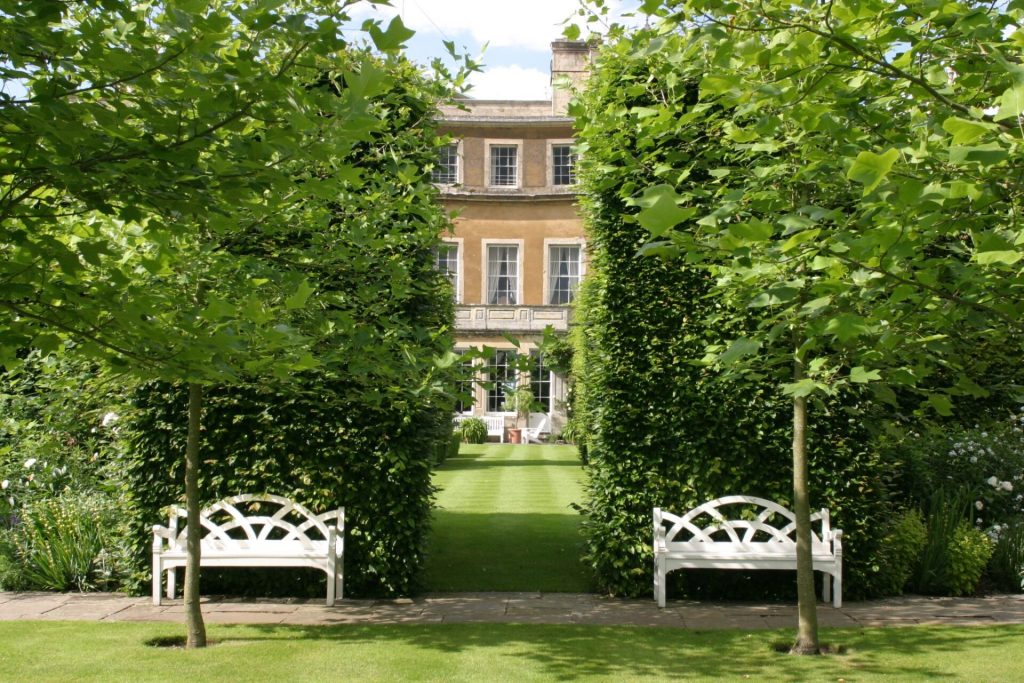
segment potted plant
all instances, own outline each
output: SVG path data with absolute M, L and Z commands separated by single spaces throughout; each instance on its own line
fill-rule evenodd
M 522 442 L 522 428 L 527 426 L 530 412 L 534 404 L 534 395 L 528 384 L 523 384 L 506 393 L 506 398 L 502 409 L 508 412 L 514 412 L 516 416 L 516 426 L 508 430 L 510 443 L 517 444 Z

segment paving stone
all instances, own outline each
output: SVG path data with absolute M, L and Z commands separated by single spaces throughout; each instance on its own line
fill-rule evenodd
M 797 620 L 794 604 L 715 603 L 686 600 L 670 601 L 667 607 L 659 610 L 651 599 L 614 599 L 598 595 L 527 592 L 489 593 L 441 594 L 391 600 L 343 600 L 330 609 L 317 599 L 249 599 L 208 595 L 201 599 L 205 616 L 210 623 L 244 623 L 317 625 L 383 623 L 564 623 L 608 625 L 664 626 L 705 630 L 724 629 L 794 628 Z M 819 624 L 826 627 L 904 626 L 920 624 L 979 625 L 1001 623 L 1024 623 L 1024 595 L 1004 595 L 965 599 L 906 596 L 886 600 L 852 603 L 841 609 L 819 605 Z M 0 619 L 162 621 L 184 623 L 184 607 L 180 599 L 166 601 L 162 607 L 152 606 L 148 598 L 105 593 L 84 594 L 35 592 L 15 593 L 0 593 Z

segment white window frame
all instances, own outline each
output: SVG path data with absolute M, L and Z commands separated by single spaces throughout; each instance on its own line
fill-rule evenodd
M 554 181 L 554 147 L 559 146 L 566 146 L 575 147 L 576 141 L 572 139 L 549 139 L 546 150 L 547 184 L 549 188 L 575 188 L 577 183 L 556 185 Z
M 480 365 L 477 359 L 471 359 L 472 372 L 470 380 L 470 392 L 471 400 L 468 411 L 456 412 L 456 414 L 463 415 L 473 415 L 475 406 L 479 405 L 478 398 L 479 373 Z M 461 357 L 456 363 L 464 363 L 461 356 L 471 351 L 471 347 L 455 347 L 454 352 Z
M 508 306 L 523 306 L 524 256 L 524 239 L 483 239 L 482 244 L 481 264 L 482 282 L 482 298 L 485 305 Z M 490 304 L 489 279 L 489 252 L 491 246 L 517 246 L 517 269 L 516 304 Z
M 464 257 L 463 238 L 445 238 L 441 240 L 441 244 L 446 245 L 455 246 L 457 251 L 456 260 L 455 286 L 454 287 L 455 303 L 460 304 L 463 300 L 464 284 Z
M 551 262 L 551 247 L 568 247 L 577 246 L 580 250 L 580 268 L 579 277 L 581 283 L 585 276 L 587 263 L 586 254 L 586 238 L 545 238 L 544 243 L 543 291 L 543 301 L 545 305 L 552 305 L 565 306 L 571 304 L 549 304 L 552 295 L 550 284 Z
M 484 139 L 485 151 L 485 176 L 486 185 L 489 189 L 500 190 L 516 190 L 522 187 L 523 177 L 523 141 L 512 139 Z M 493 146 L 516 147 L 516 180 L 514 185 L 494 185 L 492 181 L 491 151 Z
M 491 389 L 487 388 L 484 393 L 484 414 L 489 415 L 512 416 L 516 414 L 514 411 L 490 410 L 491 396 Z M 515 364 L 522 353 L 522 351 L 513 347 L 506 348 L 494 348 L 495 353 L 499 352 L 509 354 L 517 358 L 511 362 Z M 491 365 L 490 358 L 481 365 L 484 373 L 484 378 L 486 382 L 490 382 L 494 381 L 490 374 Z M 518 373 L 513 373 L 514 387 L 518 387 L 519 383 L 522 379 Z M 502 392 L 503 403 L 508 400 L 507 392 Z M 508 368 L 507 361 L 505 367 Z
M 456 146 L 456 180 L 452 183 L 441 183 L 431 180 L 439 187 L 453 187 L 463 184 L 463 169 L 464 165 L 463 146 L 463 139 L 449 141 L 447 144 Z

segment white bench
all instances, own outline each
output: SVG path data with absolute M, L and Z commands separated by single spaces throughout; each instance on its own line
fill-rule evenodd
M 301 505 L 281 496 L 269 495 L 239 495 L 222 500 L 201 511 L 200 518 L 204 533 L 200 543 L 200 565 L 208 567 L 310 567 L 324 571 L 327 576 L 326 606 L 333 606 L 343 593 L 344 508 L 319 515 L 314 514 Z M 187 517 L 185 508 L 173 507 L 168 526 L 154 525 L 152 585 L 154 605 L 161 605 L 161 585 L 163 572 L 168 572 L 167 598 L 175 596 L 175 568 L 185 566 L 187 558 L 186 545 L 189 530 L 186 526 L 179 530 L 179 523 L 184 524 Z
M 691 568 L 742 569 L 796 569 L 795 514 L 789 510 L 771 501 L 755 497 L 737 495 L 720 498 L 704 503 L 680 517 L 657 508 L 653 510 L 654 536 L 654 592 L 659 607 L 666 606 L 666 574 L 677 569 Z M 842 530 L 830 528 L 828 509 L 823 509 L 811 515 L 813 569 L 826 575 L 823 584 L 823 598 L 827 603 L 830 598 L 830 575 L 834 586 L 834 607 L 842 606 Z M 815 522 L 819 523 L 819 530 L 815 530 Z
M 505 425 L 505 420 L 504 416 L 487 415 L 482 416 L 464 415 L 458 415 L 453 418 L 453 425 L 458 426 L 466 420 L 473 418 L 482 420 L 486 424 L 488 436 L 498 436 L 501 443 L 504 443 Z

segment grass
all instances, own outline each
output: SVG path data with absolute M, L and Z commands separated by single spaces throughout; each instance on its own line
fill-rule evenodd
M 654 628 L 481 624 L 305 627 L 210 625 L 211 647 L 198 651 L 152 648 L 143 641 L 181 633 L 180 625 L 150 623 L 44 622 L 0 622 L 0 679 L 14 681 L 161 681 L 462 681 L 640 681 L 699 680 L 844 681 L 1023 681 L 1024 671 L 1012 653 L 1024 651 L 1024 626 L 928 627 L 851 630 L 823 630 L 824 641 L 845 645 L 845 654 L 811 658 L 774 653 L 773 644 L 792 635 L 771 631 L 688 631 Z
M 583 592 L 590 589 L 589 573 L 581 561 L 580 516 L 569 505 L 582 499 L 583 472 L 574 446 L 521 446 L 486 444 L 463 446 L 459 456 L 448 460 L 436 473 L 434 483 L 441 488 L 424 575 L 425 588 L 430 591 L 516 591 Z

